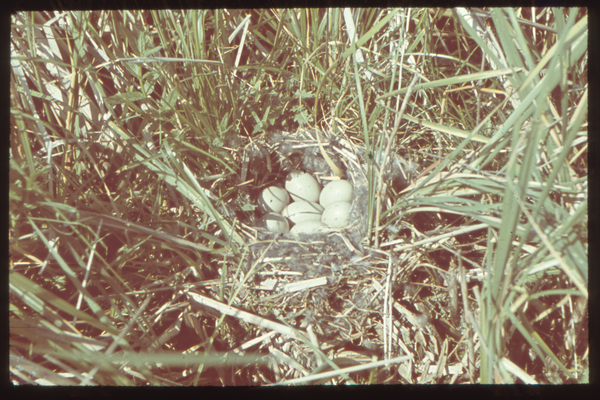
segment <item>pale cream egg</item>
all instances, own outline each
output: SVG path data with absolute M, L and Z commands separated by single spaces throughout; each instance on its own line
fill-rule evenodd
M 311 175 L 307 173 L 299 171 L 294 171 L 289 173 L 286 179 L 285 188 L 289 193 L 294 201 L 305 200 L 303 201 L 317 202 L 321 191 L 321 187 L 315 178 Z
M 334 180 L 325 186 L 320 193 L 319 202 L 325 209 L 331 204 L 337 202 L 350 202 L 352 198 L 353 190 L 353 185 L 349 181 L 345 180 Z
M 323 230 L 327 228 L 320 220 L 308 220 L 297 224 L 291 228 L 290 233 L 294 235 L 301 234 L 299 233 L 306 234 L 316 233 Z
M 320 221 L 324 208 L 317 203 L 305 201 L 296 201 L 291 203 L 282 211 L 282 215 L 290 219 L 293 223 L 298 224 L 305 221 L 311 220 L 315 220 Z
M 281 215 L 276 213 L 267 213 L 262 219 L 263 226 L 270 231 L 276 233 L 289 233 L 289 223 L 287 219 Z
M 279 213 L 289 204 L 290 200 L 288 193 L 286 190 L 275 186 L 271 186 L 263 190 L 260 195 L 258 200 L 259 208 L 264 212 L 270 212 Z
M 349 224 L 351 205 L 349 202 L 336 202 L 329 205 L 324 211 L 322 215 L 321 222 L 328 226 L 332 228 L 344 228 Z

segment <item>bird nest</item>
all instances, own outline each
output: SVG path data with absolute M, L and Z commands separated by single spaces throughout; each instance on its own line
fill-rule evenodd
M 266 187 L 277 184 L 282 185 L 289 171 L 300 169 L 313 175 L 321 184 L 334 178 L 336 166 L 342 179 L 350 181 L 354 187 L 349 227 L 310 234 L 293 235 L 273 233 L 259 226 L 260 214 L 258 210 L 238 214 L 237 231 L 247 244 L 240 264 L 231 263 L 225 268 L 221 268 L 222 281 L 230 283 L 230 287 L 243 282 L 243 288 L 238 292 L 240 308 L 264 318 L 265 323 L 254 328 L 253 338 L 237 339 L 238 351 L 251 347 L 249 343 L 268 350 L 272 358 L 271 371 L 275 371 L 274 380 L 297 378 L 325 365 L 316 347 L 333 359 L 352 359 L 351 364 L 371 359 L 401 355 L 420 356 L 426 359 L 425 354 L 439 354 L 442 340 L 436 329 L 430 329 L 430 315 L 436 313 L 451 318 L 443 304 L 430 304 L 419 309 L 401 299 L 415 298 L 421 287 L 410 284 L 410 276 L 421 263 L 436 264 L 424 255 L 411 250 L 400 253 L 392 250 L 384 251 L 370 245 L 368 213 L 369 184 L 365 148 L 343 136 L 333 137 L 309 129 L 291 133 L 270 134 L 239 149 L 238 153 L 242 166 L 241 183 L 243 203 L 255 204 L 259 193 Z M 381 175 L 386 182 L 408 184 L 401 167 L 402 160 L 392 155 L 385 172 Z M 275 319 L 287 325 L 311 342 L 292 340 L 284 335 L 274 337 L 264 333 Z M 413 364 L 406 364 L 396 371 L 410 383 Z M 218 298 L 221 285 L 214 285 L 210 297 Z M 389 379 L 394 373 L 384 368 L 382 379 Z M 231 315 L 242 315 L 232 309 L 221 312 Z M 429 376 L 429 366 L 424 364 L 423 377 Z M 391 230 L 395 232 L 402 228 L 400 221 Z M 390 229 L 376 233 L 383 237 Z M 324 158 L 319 141 L 329 159 Z

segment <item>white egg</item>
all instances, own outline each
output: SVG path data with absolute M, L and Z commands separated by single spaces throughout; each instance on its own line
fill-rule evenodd
M 332 228 L 342 228 L 346 227 L 349 223 L 350 214 L 351 208 L 351 204 L 348 202 L 336 202 L 329 205 L 324 211 L 322 215 L 321 222 L 328 226 Z
M 289 233 L 289 224 L 287 219 L 281 215 L 276 213 L 268 213 L 263 217 L 262 221 L 265 228 L 272 232 L 279 233 Z
M 314 220 L 321 221 L 321 215 L 323 212 L 323 207 L 318 204 L 313 202 L 303 201 L 297 201 L 289 204 L 282 212 L 282 216 L 289 218 L 292 222 L 297 224 L 309 220 Z
M 289 204 L 290 200 L 288 193 L 286 190 L 275 186 L 271 186 L 263 190 L 260 195 L 258 202 L 260 209 L 264 212 L 271 212 L 280 213 L 287 204 Z
M 287 175 L 285 186 L 286 189 L 290 194 L 293 200 L 297 201 L 301 200 L 314 202 L 318 201 L 321 188 L 316 179 L 311 175 L 307 173 L 298 171 L 294 171 Z
M 317 220 L 308 220 L 297 224 L 291 228 L 290 233 L 296 235 L 301 233 L 305 234 L 309 234 L 318 232 L 327 228 L 321 221 Z
M 325 186 L 321 192 L 319 199 L 319 203 L 326 209 L 330 204 L 337 202 L 351 202 L 353 190 L 352 184 L 346 180 L 334 180 Z

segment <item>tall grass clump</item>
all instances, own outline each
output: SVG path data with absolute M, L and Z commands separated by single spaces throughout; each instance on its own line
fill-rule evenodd
M 13 384 L 66 385 L 240 385 L 327 383 L 552 383 L 587 382 L 589 367 L 587 332 L 588 265 L 587 216 L 587 10 L 575 8 L 417 9 L 345 9 L 308 9 L 18 12 L 11 16 L 10 283 L 10 371 Z M 252 255 L 252 245 L 260 241 L 256 195 L 286 174 L 272 146 L 272 135 L 310 127 L 325 133 L 322 154 L 332 151 L 337 140 L 346 140 L 354 150 L 351 161 L 365 168 L 368 232 L 334 282 L 320 288 L 289 289 L 289 263 Z M 318 319 L 330 321 L 334 338 L 320 331 Z M 313 311 L 318 301 L 326 304 L 327 316 Z M 357 292 L 348 298 L 332 287 Z M 349 272 L 358 264 L 363 275 Z

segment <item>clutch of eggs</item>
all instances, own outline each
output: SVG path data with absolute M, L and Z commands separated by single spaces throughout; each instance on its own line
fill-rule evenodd
M 343 228 L 349 224 L 353 187 L 351 183 L 345 180 L 335 180 L 326 185 L 323 189 L 312 175 L 299 171 L 292 171 L 286 179 L 285 189 L 274 186 L 264 189 L 258 199 L 259 208 L 267 214 L 262 218 L 263 226 L 274 233 L 286 233 L 290 231 L 288 219 L 295 225 L 290 232 L 294 234 L 303 233 L 314 233 L 327 227 L 334 228 Z M 292 200 L 290 204 L 290 195 Z

